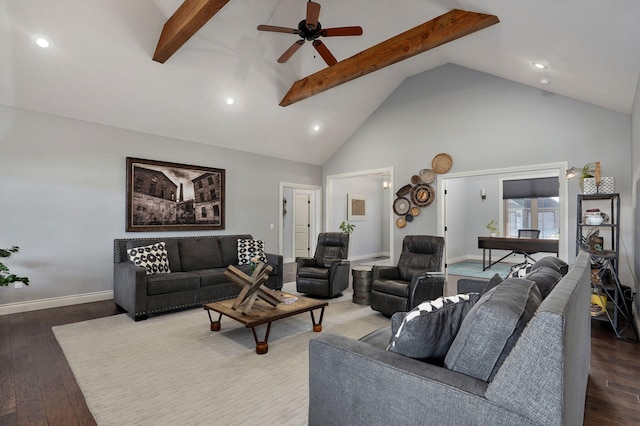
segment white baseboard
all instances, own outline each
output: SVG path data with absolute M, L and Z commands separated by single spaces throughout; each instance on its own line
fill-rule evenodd
M 69 296 L 57 297 L 53 298 L 22 302 L 0 305 L 0 316 L 5 315 L 59 307 L 113 299 L 114 295 L 113 289 L 109 291 L 98 292 Z

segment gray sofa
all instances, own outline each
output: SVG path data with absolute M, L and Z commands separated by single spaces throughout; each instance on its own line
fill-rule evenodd
M 241 289 L 223 275 L 228 265 L 238 265 L 238 239 L 252 239 L 251 234 L 237 235 L 175 237 L 131 238 L 114 240 L 114 298 L 116 305 L 135 320 L 145 319 L 151 315 L 181 309 L 199 306 L 213 301 L 232 298 L 238 295 Z M 148 275 L 144 267 L 137 266 L 129 260 L 127 249 L 158 243 L 165 242 L 170 272 Z M 265 253 L 268 263 L 273 269 L 266 284 L 271 289 L 280 290 L 283 285 L 283 256 L 275 254 Z M 249 272 L 249 265 L 240 265 L 239 269 Z
M 392 335 L 391 326 L 380 329 L 359 340 L 336 335 L 325 334 L 309 342 L 309 425 L 386 425 L 393 424 L 460 425 L 582 425 L 590 359 L 590 266 L 588 253 L 580 253 L 571 268 L 540 302 L 495 373 L 491 380 L 482 380 L 445 367 L 405 356 L 385 349 Z M 509 278 L 494 290 L 503 289 L 513 282 L 533 283 L 528 279 Z

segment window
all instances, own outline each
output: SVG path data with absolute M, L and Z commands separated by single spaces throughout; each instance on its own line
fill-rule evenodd
M 208 217 L 207 216 L 207 211 L 206 207 L 203 206 L 201 209 L 201 216 L 204 218 Z
M 560 230 L 559 203 L 559 182 L 557 177 L 550 178 L 540 178 L 507 180 L 503 181 L 503 191 L 504 235 L 508 237 L 518 237 L 518 229 L 540 229 L 540 238 L 551 239 L 558 239 Z

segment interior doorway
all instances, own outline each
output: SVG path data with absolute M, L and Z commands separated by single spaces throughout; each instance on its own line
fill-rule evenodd
M 438 235 L 445 236 L 445 264 L 456 261 L 477 252 L 477 236 L 487 234 L 486 223 L 493 217 L 500 223 L 504 221 L 502 205 L 502 179 L 507 178 L 518 177 L 522 178 L 559 176 L 559 215 L 560 219 L 559 242 L 559 258 L 568 259 L 568 243 L 571 232 L 568 228 L 568 185 L 564 175 L 568 166 L 567 162 L 554 163 L 455 173 L 437 176 L 436 188 L 438 192 L 437 199 L 444 200 L 437 205 L 437 223 Z M 483 215 L 483 209 L 493 209 L 489 216 Z
M 278 253 L 282 255 L 284 263 L 290 263 L 295 261 L 296 253 L 298 249 L 302 249 L 305 244 L 304 238 L 306 241 L 306 248 L 305 252 L 309 255 L 315 251 L 316 238 L 317 234 L 321 228 L 322 220 L 322 212 L 321 208 L 322 204 L 322 188 L 319 186 L 282 182 L 279 186 L 280 209 L 279 234 L 279 242 Z M 296 216 L 307 217 L 307 230 L 306 235 L 296 233 Z M 304 204 L 297 206 L 296 197 L 306 201 L 306 209 Z M 295 238 L 302 238 L 298 243 Z
M 295 257 L 310 257 L 310 242 L 311 238 L 310 233 L 310 204 L 311 194 L 308 192 L 296 191 L 294 190 L 293 198 L 295 203 L 293 212 L 294 220 L 294 253 Z

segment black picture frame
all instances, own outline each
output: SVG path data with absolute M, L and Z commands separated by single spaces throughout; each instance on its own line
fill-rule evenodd
M 126 232 L 212 230 L 225 230 L 225 169 L 197 166 L 127 157 L 126 162 L 127 201 L 126 206 Z

